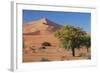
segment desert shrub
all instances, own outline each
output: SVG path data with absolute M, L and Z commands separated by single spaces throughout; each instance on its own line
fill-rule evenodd
M 50 60 L 46 58 L 43 58 L 39 61 L 50 61 Z
M 50 46 L 52 45 L 48 42 L 44 42 L 43 41 L 42 46 Z

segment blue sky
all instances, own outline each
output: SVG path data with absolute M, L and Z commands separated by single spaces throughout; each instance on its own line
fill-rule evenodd
M 42 18 L 46 18 L 52 21 L 61 25 L 70 24 L 70 25 L 74 25 L 74 26 L 83 28 L 84 31 L 91 32 L 91 13 L 84 13 L 80 12 L 82 13 L 78 12 L 62 12 L 58 11 L 60 12 L 52 11 L 44 11 L 30 10 L 23 10 L 23 23 L 28 23 L 26 22 L 34 21 L 38 20 Z

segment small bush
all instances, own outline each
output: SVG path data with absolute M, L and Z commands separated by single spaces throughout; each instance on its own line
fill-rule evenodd
M 51 61 L 46 58 L 43 58 L 39 61 Z
M 50 46 L 52 45 L 48 42 L 44 42 L 43 41 L 42 46 Z

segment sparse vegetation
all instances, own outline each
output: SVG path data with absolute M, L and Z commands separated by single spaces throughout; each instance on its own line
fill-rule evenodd
M 88 50 L 91 46 L 91 39 L 90 35 L 85 35 L 81 40 L 81 46 L 85 46 L 87 50 L 88 53 L 90 51 Z
M 46 58 L 43 58 L 39 61 L 51 61 Z
M 58 38 L 61 43 L 61 47 L 67 49 L 71 49 L 72 51 L 72 55 L 75 56 L 75 48 L 80 48 L 80 46 L 84 46 L 83 45 L 87 47 L 87 48 L 90 47 L 90 36 L 87 37 L 86 35 L 87 35 L 85 31 L 84 31 L 79 27 L 75 27 L 71 25 L 67 25 L 63 26 L 59 31 L 58 29 L 55 33 L 55 36 Z
M 44 42 L 43 41 L 42 46 L 50 46 L 52 45 L 48 42 Z

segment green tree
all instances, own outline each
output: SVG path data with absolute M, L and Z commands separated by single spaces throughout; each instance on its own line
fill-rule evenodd
M 90 34 L 89 36 L 88 34 L 84 36 L 81 40 L 81 46 L 85 46 L 87 50 L 88 53 L 89 50 L 88 49 L 90 48 L 91 44 L 91 39 Z
M 55 32 L 55 36 L 60 40 L 61 46 L 62 47 L 66 49 L 71 49 L 72 51 L 72 55 L 75 56 L 75 48 L 79 48 L 81 44 L 80 41 L 82 37 L 86 34 L 81 28 L 72 26 L 73 25 L 66 25 L 64 26 L 60 29 Z

